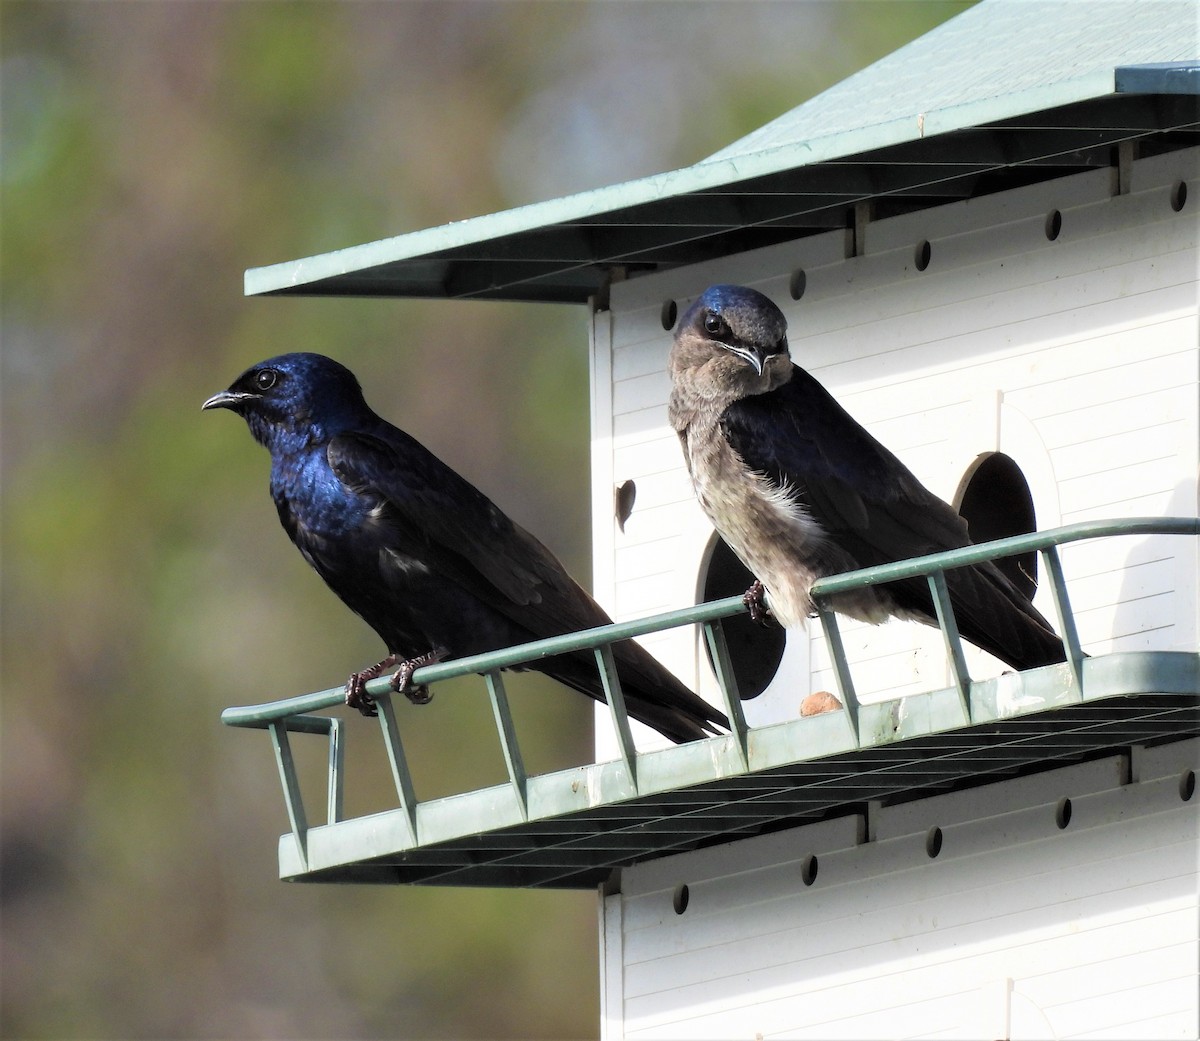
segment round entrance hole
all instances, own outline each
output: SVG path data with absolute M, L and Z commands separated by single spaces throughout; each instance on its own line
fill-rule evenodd
M 742 700 L 750 700 L 760 695 L 769 685 L 779 668 L 786 645 L 786 631 L 774 621 L 769 621 L 765 627 L 753 623 L 747 611 L 723 620 L 722 624 L 731 663 Z M 703 602 L 743 595 L 754 581 L 754 577 L 722 539 L 716 536 L 703 569 L 701 596 Z M 705 643 L 705 651 L 711 668 L 713 664 L 711 651 Z
M 1011 457 L 1000 451 L 983 456 L 968 474 L 960 498 L 958 511 L 967 523 L 971 540 L 976 544 L 1035 531 L 1037 522 L 1031 492 L 1021 469 Z M 1036 551 L 996 560 L 997 567 L 1031 600 L 1036 592 L 1038 576 Z

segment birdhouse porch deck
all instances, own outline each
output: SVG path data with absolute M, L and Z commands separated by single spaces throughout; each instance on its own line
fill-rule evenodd
M 837 617 L 822 610 L 820 620 L 832 648 L 841 710 L 757 728 L 746 725 L 720 622 L 746 610 L 738 598 L 424 668 L 414 678 L 427 685 L 473 672 L 482 676 L 479 711 L 492 717 L 508 773 L 508 784 L 419 802 L 386 680 L 373 680 L 367 690 L 378 697 L 380 730 L 396 785 L 396 809 L 347 820 L 341 812 L 348 745 L 368 740 L 367 724 L 322 714 L 344 699 L 340 688 L 259 706 L 227 709 L 222 718 L 230 726 L 267 729 L 275 752 L 291 829 L 279 842 L 280 874 L 292 881 L 591 888 L 604 885 L 618 868 L 672 854 L 954 790 L 1200 735 L 1200 653 L 1172 651 L 1119 652 L 1089 657 L 1081 649 L 1058 549 L 1084 540 L 1197 537 L 1200 520 L 1146 518 L 1083 523 L 822 580 L 813 590 L 818 602 L 845 589 L 915 575 L 926 576 L 940 608 L 941 630 L 953 683 L 948 687 L 887 701 L 859 705 L 851 666 L 841 648 Z M 945 592 L 944 572 L 952 567 L 1029 551 L 1038 552 L 1044 561 L 1069 658 L 1065 663 L 983 681 L 972 680 Z M 728 735 L 644 753 L 635 748 L 608 647 L 613 641 L 685 625 L 702 625 L 733 731 Z M 501 671 L 566 649 L 593 648 L 609 693 L 620 758 L 537 776 L 526 775 Z M 325 821 L 315 824 L 302 795 L 291 742 L 316 737 L 328 742 Z M 1178 778 L 1189 799 L 1195 774 Z
M 602 1037 L 635 1039 L 758 1037 L 1196 1037 L 1197 763 L 1200 759 L 1200 536 L 1196 181 L 1200 178 L 1200 80 L 1193 5 L 1182 2 L 1085 4 L 983 0 L 945 25 L 695 165 L 643 179 L 246 272 L 246 292 L 585 303 L 591 360 L 593 592 L 616 626 L 422 669 L 414 679 L 431 684 L 477 672 L 476 711 L 493 726 L 504 764 L 501 783 L 431 799 L 405 754 L 405 731 L 381 680 L 379 724 L 340 717 L 341 689 L 225 712 L 225 723 L 269 732 L 291 827 L 278 839 L 280 876 L 306 882 L 598 888 Z M 945 567 L 1014 552 L 1068 648 L 1064 664 L 999 675 L 958 639 L 951 610 L 937 629 L 843 625 L 826 612 L 804 631 L 759 630 L 748 644 L 738 576 L 695 505 L 675 435 L 665 423 L 670 332 L 690 301 L 716 282 L 754 286 L 786 311 L 793 358 L 969 522 L 977 547 L 821 581 L 817 601 L 845 585 L 923 574 L 936 598 Z M 543 773 L 528 771 L 501 670 L 569 646 L 592 648 L 613 697 L 598 709 L 597 760 Z M 632 636 L 732 719 L 731 734 L 663 749 L 624 713 L 605 644 Z M 342 803 L 356 756 L 383 743 L 396 790 L 390 809 L 347 818 Z M 841 708 L 798 717 L 798 701 L 824 687 Z M 637 487 L 634 514 L 614 513 L 614 490 Z

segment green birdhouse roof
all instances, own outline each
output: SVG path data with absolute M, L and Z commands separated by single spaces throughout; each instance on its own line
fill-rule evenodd
M 664 270 L 852 225 L 856 207 L 869 202 L 874 220 L 1117 163 L 1122 144 L 1144 157 L 1194 145 L 1200 125 L 1200 35 L 1193 0 L 1113 0 L 982 0 L 979 4 L 700 162 L 673 171 L 245 272 L 246 293 L 494 299 L 584 303 L 614 279 Z

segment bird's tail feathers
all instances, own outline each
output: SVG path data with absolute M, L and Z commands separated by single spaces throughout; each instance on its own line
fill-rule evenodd
M 965 639 L 1017 669 L 1024 670 L 1066 661 L 1064 644 L 1050 623 L 1001 570 L 990 562 L 946 573 L 952 593 L 956 619 L 961 634 Z
M 694 693 L 639 644 L 630 639 L 612 645 L 627 711 L 631 717 L 651 727 L 677 743 L 701 739 L 720 733 L 719 728 L 728 729 L 728 720 L 724 714 Z M 538 663 L 538 669 L 568 686 L 601 702 L 606 700 L 597 665 L 591 653 L 579 652 L 554 657 Z

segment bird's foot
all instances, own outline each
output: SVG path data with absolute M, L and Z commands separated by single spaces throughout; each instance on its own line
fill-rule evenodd
M 393 691 L 404 694 L 413 704 L 426 704 L 433 699 L 427 685 L 411 686 L 411 677 L 419 667 L 439 662 L 448 652 L 443 648 L 436 648 L 425 654 L 403 660 L 399 654 L 391 654 L 373 666 L 351 675 L 346 684 L 345 704 L 349 707 L 357 709 L 365 716 L 372 717 L 379 715 L 373 698 L 366 690 L 366 684 L 381 675 L 389 668 L 398 665 L 397 671 L 391 676 L 390 685 Z
M 743 596 L 743 602 L 749 612 L 752 622 L 766 628 L 771 613 L 766 603 L 765 590 L 761 582 L 756 579 Z
M 397 663 L 400 655 L 392 654 L 373 666 L 351 675 L 345 685 L 345 704 L 349 707 L 357 709 L 365 716 L 373 717 L 378 715 L 373 698 L 366 692 L 366 684 Z
M 399 662 L 399 667 L 390 680 L 392 690 L 405 695 L 413 704 L 422 705 L 427 704 L 432 700 L 433 694 L 426 685 L 411 686 L 412 674 L 419 668 L 439 662 L 447 655 L 446 649 L 439 647 L 417 657 Z

